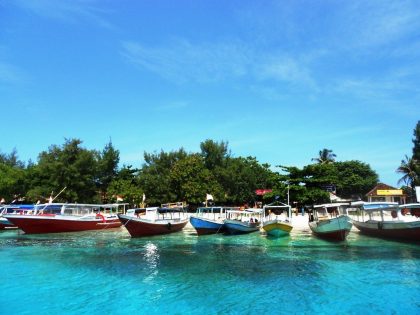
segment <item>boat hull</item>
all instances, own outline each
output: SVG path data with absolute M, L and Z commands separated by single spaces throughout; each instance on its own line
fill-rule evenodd
M 212 234 L 221 233 L 225 232 L 225 227 L 223 222 L 219 222 L 201 217 L 191 216 L 190 218 L 190 222 L 196 231 L 198 235 L 205 235 Z
M 119 219 L 128 231 L 132 237 L 139 237 L 159 235 L 167 234 L 176 232 L 180 231 L 185 227 L 188 222 L 188 218 L 177 220 L 146 221 L 146 220 L 134 217 L 125 215 L 118 215 Z
M 263 223 L 263 229 L 267 234 L 271 236 L 278 237 L 289 235 L 293 227 L 290 223 L 282 221 L 276 220 L 271 220 L 273 221 L 268 221 Z
M 224 223 L 226 230 L 229 234 L 245 234 L 255 232 L 259 230 L 259 223 L 253 223 L 243 222 L 235 220 L 225 220 Z
M 112 228 L 117 228 L 121 226 L 121 222 L 117 218 L 107 219 L 98 218 L 94 217 L 87 219 L 76 218 L 68 216 L 54 215 L 10 215 L 6 217 L 10 222 L 22 230 L 27 234 L 61 233 L 66 232 L 77 232 L 91 230 L 98 230 Z
M 6 219 L 1 217 L 0 220 L 0 230 L 2 230 L 8 228 L 17 228 L 16 226 Z
M 346 216 L 340 216 L 340 217 L 327 220 L 318 221 L 310 222 L 309 226 L 311 230 L 316 236 L 332 240 L 343 241 L 346 239 L 352 227 L 352 223 L 350 222 L 350 218 Z
M 396 239 L 416 241 L 420 241 L 420 221 L 410 222 L 387 222 L 375 221 L 365 222 L 353 221 L 354 226 L 359 229 L 361 233 L 377 237 L 383 238 Z

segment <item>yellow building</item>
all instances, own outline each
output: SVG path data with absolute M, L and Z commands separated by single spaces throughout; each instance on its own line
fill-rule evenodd
M 382 183 L 378 183 L 371 191 L 369 191 L 366 195 L 368 199 L 368 202 L 396 202 L 400 204 L 405 204 L 406 202 L 406 197 L 407 197 L 404 193 L 402 189 L 398 189 L 388 185 Z

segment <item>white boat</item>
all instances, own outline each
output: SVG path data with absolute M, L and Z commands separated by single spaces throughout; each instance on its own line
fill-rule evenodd
M 271 236 L 278 237 L 282 236 L 289 235 L 293 227 L 292 222 L 291 206 L 281 203 L 277 202 L 275 203 L 266 205 L 263 207 L 263 211 L 262 228 L 267 234 Z
M 309 226 L 312 232 L 316 235 L 320 237 L 335 240 L 345 240 L 350 231 L 352 227 L 351 219 L 347 214 L 347 208 L 349 207 L 349 203 L 333 203 L 331 204 L 315 205 L 312 212 L 309 217 Z
M 237 210 L 230 210 L 226 211 L 226 218 L 224 221 L 224 225 L 228 233 L 233 234 L 243 234 L 255 232 L 259 230 L 261 223 L 262 209 L 258 209 L 250 208 L 251 209 Z
M 353 220 L 353 224 L 362 233 L 378 237 L 408 240 L 416 241 L 420 241 L 420 204 L 408 204 L 400 205 L 396 203 L 382 202 L 373 202 L 369 203 L 365 202 L 357 202 L 352 203 L 352 207 L 355 207 L 359 210 Z

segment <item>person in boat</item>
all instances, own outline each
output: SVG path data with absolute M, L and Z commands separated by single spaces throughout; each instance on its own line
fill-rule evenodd
M 251 216 L 250 221 L 250 223 L 254 223 L 254 220 Z

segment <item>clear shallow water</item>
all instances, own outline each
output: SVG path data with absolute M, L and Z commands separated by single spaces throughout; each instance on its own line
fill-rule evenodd
M 137 239 L 132 238 L 123 229 L 107 231 L 42 235 L 22 235 L 15 231 L 0 231 L 0 264 L 2 280 L 0 286 L 0 314 L 227 314 L 286 314 L 338 314 L 420 314 L 420 245 L 382 240 L 351 233 L 347 242 L 333 243 L 312 237 L 309 232 L 295 233 L 286 238 L 270 239 L 257 233 L 239 236 L 214 235 L 197 237 L 191 229 L 171 235 Z

